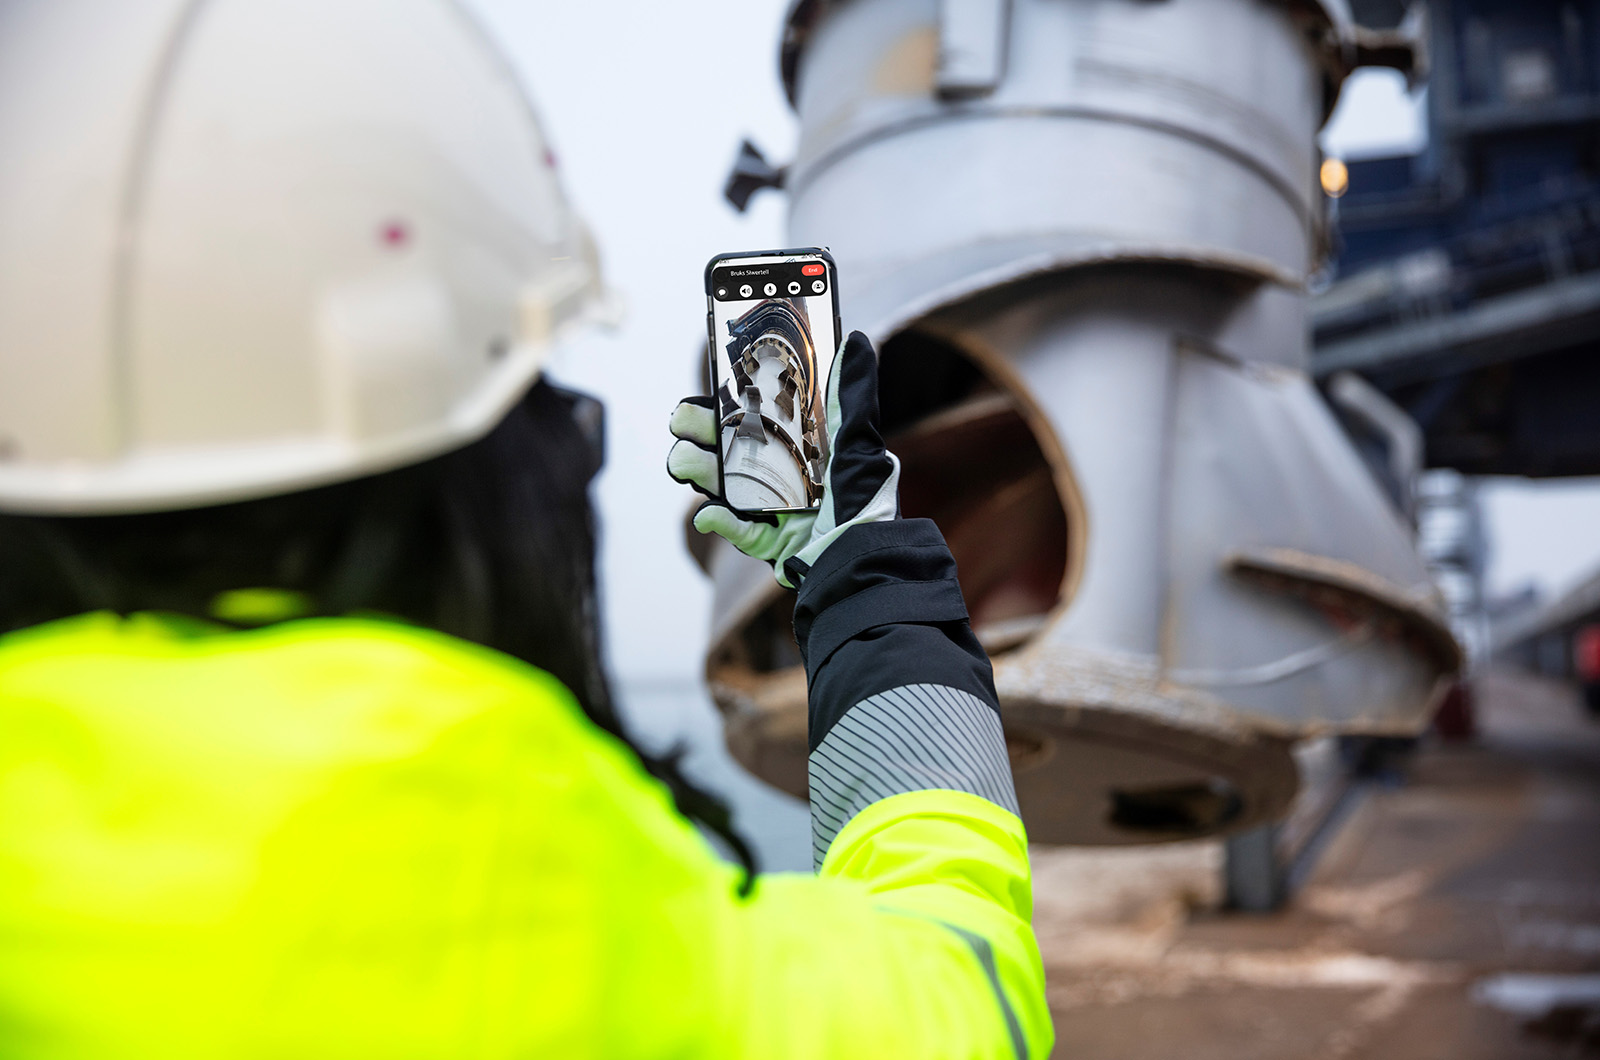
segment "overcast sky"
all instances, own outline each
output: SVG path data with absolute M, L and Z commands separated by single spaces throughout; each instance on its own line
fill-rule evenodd
M 536 101 L 574 201 L 596 232 L 609 282 L 623 298 L 627 316 L 617 332 L 586 337 L 566 352 L 556 374 L 605 398 L 610 419 L 608 468 L 600 480 L 609 643 L 613 669 L 629 684 L 693 681 L 699 673 L 709 605 L 708 586 L 683 549 L 683 518 L 691 498 L 663 474 L 667 414 L 677 397 L 695 391 L 703 324 L 701 270 L 715 252 L 783 246 L 784 200 L 774 192 L 758 195 L 743 218 L 724 204 L 719 192 L 741 136 L 750 135 L 777 161 L 788 160 L 795 140 L 794 121 L 778 86 L 775 53 L 785 0 L 683 0 L 671 4 L 642 0 L 578 4 L 548 0 L 469 0 L 508 52 Z M 1496 548 L 1490 586 L 1501 591 L 1531 580 L 1553 590 L 1600 559 L 1600 488 L 1587 484 L 1494 484 L 1485 493 Z M 1325 135 L 1326 149 L 1349 159 L 1417 148 L 1425 134 L 1421 111 L 1396 74 L 1376 70 L 1353 78 Z

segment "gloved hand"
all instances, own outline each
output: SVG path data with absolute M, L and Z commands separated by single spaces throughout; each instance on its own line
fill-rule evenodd
M 696 396 L 682 401 L 671 414 L 670 429 L 676 440 L 668 455 L 668 475 L 710 498 L 697 511 L 692 522 L 698 531 L 719 534 L 745 554 L 772 563 L 777 581 L 786 588 L 797 588 L 819 556 L 852 525 L 898 519 L 899 460 L 885 449 L 878 427 L 878 371 L 876 354 L 865 334 L 853 331 L 835 356 L 826 394 L 826 424 L 830 445 L 821 507 L 813 512 L 774 514 L 735 513 L 718 494 L 718 431 L 714 398 Z

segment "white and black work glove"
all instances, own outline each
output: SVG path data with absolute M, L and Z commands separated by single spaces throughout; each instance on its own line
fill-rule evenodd
M 676 440 L 668 454 L 668 474 L 709 498 L 694 515 L 693 524 L 700 532 L 718 534 L 744 553 L 772 564 L 777 581 L 786 588 L 798 588 L 822 553 L 849 528 L 866 523 L 893 521 L 899 517 L 898 490 L 900 463 L 885 447 L 878 428 L 878 360 L 868 337 L 858 331 L 850 333 L 834 358 L 826 396 L 826 422 L 830 451 L 820 508 L 813 512 L 778 514 L 737 513 L 718 494 L 718 417 L 712 397 L 691 397 L 680 403 L 671 414 L 670 429 Z

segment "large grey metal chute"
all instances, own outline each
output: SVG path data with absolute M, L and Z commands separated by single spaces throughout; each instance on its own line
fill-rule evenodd
M 1455 648 L 1406 524 L 1390 507 L 1309 381 L 1303 284 L 1322 226 L 1314 138 L 1345 70 L 1351 32 L 1338 13 L 1317 5 L 1220 0 L 1010 0 L 806 0 L 792 9 L 783 68 L 802 126 L 798 155 L 787 171 L 792 245 L 830 245 L 839 264 L 843 318 L 881 346 L 886 431 L 904 466 L 904 509 L 937 519 L 955 551 L 975 625 L 994 658 L 1018 789 L 1031 837 L 1042 841 L 1122 844 L 1244 828 L 1281 814 L 1296 788 L 1290 741 L 1317 731 L 1411 733 L 1425 720 L 1436 685 L 1456 667 Z M 795 792 L 805 788 L 804 683 L 787 631 L 787 606 L 765 569 L 718 543 L 703 553 L 717 588 L 708 676 L 736 755 L 759 774 Z

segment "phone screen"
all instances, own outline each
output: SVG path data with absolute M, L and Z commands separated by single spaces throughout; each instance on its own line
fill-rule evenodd
M 825 416 L 827 378 L 837 346 L 837 306 L 831 261 L 817 252 L 713 259 L 709 271 L 712 382 L 719 420 L 719 445 L 725 501 L 737 510 L 771 512 L 802 510 L 819 506 L 829 453 Z

